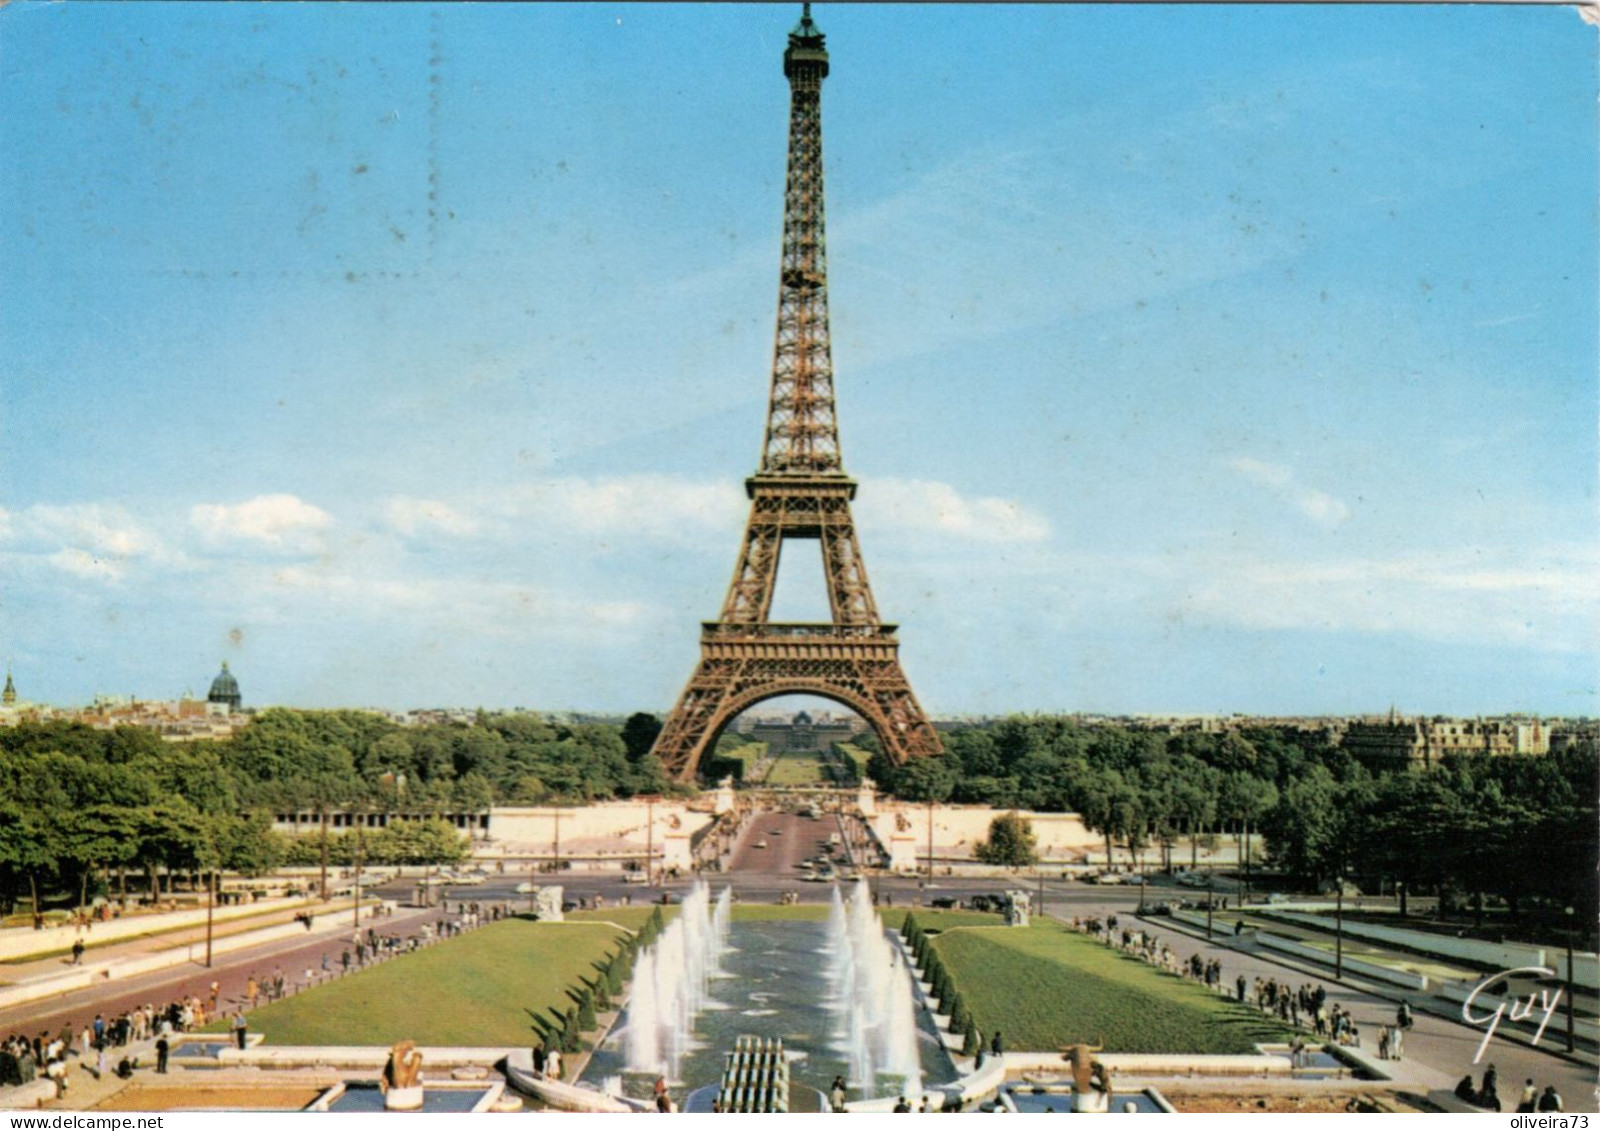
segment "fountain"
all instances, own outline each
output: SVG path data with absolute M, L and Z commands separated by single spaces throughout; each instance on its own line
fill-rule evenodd
M 725 889 L 713 903 L 708 886 L 698 881 L 685 896 L 679 914 L 663 931 L 655 943 L 640 954 L 635 968 L 626 1036 L 626 1068 L 632 1072 L 661 1073 L 676 1082 L 683 1056 L 693 1048 L 692 1035 L 696 1017 L 710 1003 L 709 982 L 721 974 L 720 963 L 726 951 L 731 913 L 730 889 Z
M 881 920 L 873 908 L 866 880 L 858 880 L 848 901 L 835 888 L 828 923 L 828 974 L 831 991 L 829 1005 L 835 1017 L 834 1047 L 847 1058 L 850 1083 L 870 1096 L 877 1093 L 880 1075 L 896 1077 L 901 1095 L 921 1094 L 921 1070 L 910 972 L 898 949 L 889 942 Z

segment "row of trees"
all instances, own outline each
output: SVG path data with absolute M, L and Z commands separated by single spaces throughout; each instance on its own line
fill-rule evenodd
M 472 722 L 406 727 L 367 712 L 268 710 L 228 740 L 169 743 L 147 728 L 127 726 L 104 731 L 70 722 L 29 723 L 0 730 L 0 907 L 11 910 L 21 898 L 38 908 L 46 896 L 81 905 L 99 888 L 126 891 L 129 875 L 143 876 L 145 891 L 158 892 L 177 874 L 226 871 L 257 875 L 284 863 L 353 863 L 356 837 L 312 837 L 315 847 L 278 836 L 270 830 L 274 812 L 312 811 L 327 815 L 345 809 L 415 818 L 365 838 L 364 859 L 374 863 L 452 862 L 464 851 L 460 835 L 429 815 L 502 803 L 574 803 L 674 789 L 649 751 L 660 722 L 639 714 L 625 725 L 555 724 L 531 715 L 481 715 Z
M 899 797 L 1076 813 L 1111 846 L 1120 844 L 1136 857 L 1157 850 L 1168 868 L 1180 837 L 1191 840 L 1191 863 L 1204 838 L 1231 833 L 1248 855 L 1260 835 L 1268 863 L 1308 883 L 1323 884 L 1348 875 L 1370 887 L 1391 883 L 1470 898 L 1501 897 L 1516 911 L 1527 898 L 1570 904 L 1593 919 L 1597 865 L 1597 761 L 1579 749 L 1539 757 L 1458 756 L 1431 770 L 1373 773 L 1319 731 L 1266 727 L 1233 730 L 1221 735 L 1162 732 L 1108 724 L 1088 726 L 1069 718 L 1033 717 L 947 733 L 944 755 L 894 767 L 869 736 L 858 743 L 874 751 L 870 774 Z M 984 850 L 1002 856 L 1023 856 L 1008 828 Z

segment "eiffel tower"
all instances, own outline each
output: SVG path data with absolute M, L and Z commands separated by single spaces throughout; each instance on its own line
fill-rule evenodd
M 779 695 L 805 692 L 851 707 L 872 726 L 885 753 L 896 763 L 942 750 L 939 738 L 922 712 L 899 661 L 895 625 L 881 622 L 870 588 L 850 509 L 858 484 L 843 471 L 837 427 L 827 307 L 820 102 L 821 86 L 830 69 L 823 38 L 806 5 L 784 53 L 784 71 L 792 91 L 776 343 L 764 446 L 759 468 L 745 483 L 752 505 L 737 565 L 719 619 L 703 624 L 700 661 L 652 749 L 670 774 L 688 780 L 725 725 L 751 705 Z M 769 619 L 775 582 L 785 542 L 806 540 L 820 544 L 832 620 L 818 623 L 779 623 Z

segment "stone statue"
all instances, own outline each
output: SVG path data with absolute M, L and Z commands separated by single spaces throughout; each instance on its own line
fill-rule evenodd
M 1071 1110 L 1077 1113 L 1100 1113 L 1109 1111 L 1113 1092 L 1107 1069 L 1103 1063 L 1094 1058 L 1093 1054 L 1103 1049 L 1103 1042 L 1094 1045 L 1078 1044 L 1063 1048 L 1063 1057 L 1070 1065 L 1074 1083 Z
M 536 918 L 542 922 L 564 922 L 563 899 L 563 887 L 559 885 L 540 886 L 536 892 Z
M 1028 892 L 1020 890 L 1011 890 L 1006 892 L 1006 900 L 1004 908 L 1005 922 L 1007 926 L 1020 926 L 1025 927 L 1029 925 L 1031 906 L 1031 900 Z
M 384 1096 L 384 1105 L 387 1110 L 416 1110 L 423 1105 L 423 1089 L 420 1079 L 420 1073 L 423 1057 L 412 1040 L 403 1040 L 392 1046 L 379 1084 Z

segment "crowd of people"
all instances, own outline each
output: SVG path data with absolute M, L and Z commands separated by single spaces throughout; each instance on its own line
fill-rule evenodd
M 1498 1090 L 1498 1071 L 1492 1062 L 1483 1073 L 1481 1086 L 1475 1087 L 1471 1074 L 1464 1076 L 1454 1089 L 1456 1097 L 1467 1103 L 1489 1111 L 1499 1112 L 1503 1110 Z M 1554 1085 L 1546 1085 L 1541 1092 L 1533 1079 L 1528 1077 L 1519 1096 L 1516 1113 L 1559 1113 L 1564 1111 L 1564 1102 Z

